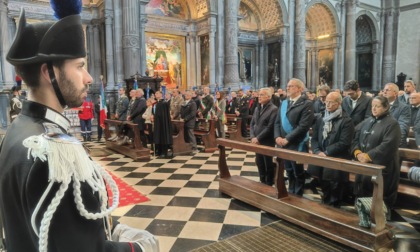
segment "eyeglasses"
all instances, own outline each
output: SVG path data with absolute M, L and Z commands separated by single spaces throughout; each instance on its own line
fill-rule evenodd
M 297 85 L 287 85 L 287 88 L 297 87 Z
M 325 103 L 326 105 L 330 105 L 331 103 L 331 105 L 339 103 L 336 101 L 326 101 Z
M 259 94 L 258 97 L 268 97 L 268 95 L 264 94 Z

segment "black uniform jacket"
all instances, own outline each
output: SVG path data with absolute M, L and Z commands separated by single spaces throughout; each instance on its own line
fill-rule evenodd
M 58 124 L 45 118 L 47 107 L 35 102 L 25 101 L 21 113 L 8 130 L 0 151 L 0 206 L 1 214 L 5 227 L 7 252 L 38 252 L 38 237 L 34 232 L 31 225 L 31 217 L 37 204 L 48 185 L 48 162 L 44 162 L 39 159 L 27 158 L 28 149 L 22 144 L 25 139 L 31 136 L 40 135 L 52 129 L 66 134 L 66 129 L 58 127 Z M 130 244 L 125 243 L 106 241 L 103 219 L 88 220 L 80 215 L 74 200 L 72 183 L 70 183 L 52 218 L 48 234 L 48 252 L 55 252 L 131 252 Z M 81 193 L 84 205 L 89 212 L 101 210 L 97 194 L 85 183 L 81 181 Z M 60 184 L 55 183 L 45 200 L 37 216 L 36 225 L 39 230 L 41 220 L 52 199 L 56 194 Z M 55 122 L 68 120 L 57 112 Z

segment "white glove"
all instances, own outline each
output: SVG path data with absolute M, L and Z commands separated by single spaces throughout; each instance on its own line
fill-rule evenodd
M 141 248 L 143 252 L 159 252 L 159 242 L 156 237 L 153 236 L 149 231 L 132 228 L 124 224 L 117 224 L 112 234 L 112 240 L 120 242 L 133 242 L 138 244 Z

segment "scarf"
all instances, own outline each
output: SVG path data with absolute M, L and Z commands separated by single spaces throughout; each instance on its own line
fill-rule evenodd
M 338 118 L 342 116 L 342 110 L 341 105 L 337 110 L 332 113 L 325 111 L 325 114 L 323 118 L 324 123 L 323 132 L 323 139 L 325 140 L 328 136 L 332 129 L 332 120 L 336 118 Z

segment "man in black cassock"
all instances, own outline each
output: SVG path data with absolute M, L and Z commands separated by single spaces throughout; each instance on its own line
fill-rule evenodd
M 154 124 L 154 141 L 156 148 L 156 154 L 162 158 L 168 158 L 168 148 L 172 145 L 173 141 L 172 136 L 172 131 L 170 115 L 170 104 L 162 99 L 162 93 L 158 90 L 155 95 L 157 101 L 154 105 L 152 111 L 153 114 L 152 121 Z

